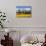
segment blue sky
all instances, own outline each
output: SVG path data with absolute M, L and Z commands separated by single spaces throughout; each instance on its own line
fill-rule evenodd
M 16 6 L 16 10 L 20 9 L 21 10 L 32 10 L 32 6 Z
M 16 8 L 20 8 L 18 9 L 25 8 L 31 8 L 32 10 L 32 6 L 16 6 Z

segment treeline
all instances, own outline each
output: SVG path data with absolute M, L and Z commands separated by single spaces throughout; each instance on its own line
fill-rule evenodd
M 22 10 L 21 12 L 20 8 L 17 12 L 17 14 L 31 14 L 31 10 L 27 11 L 29 10 Z

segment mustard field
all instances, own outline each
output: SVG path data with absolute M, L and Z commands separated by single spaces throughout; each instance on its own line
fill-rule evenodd
M 32 14 L 16 14 L 16 17 L 19 18 L 32 18 Z

